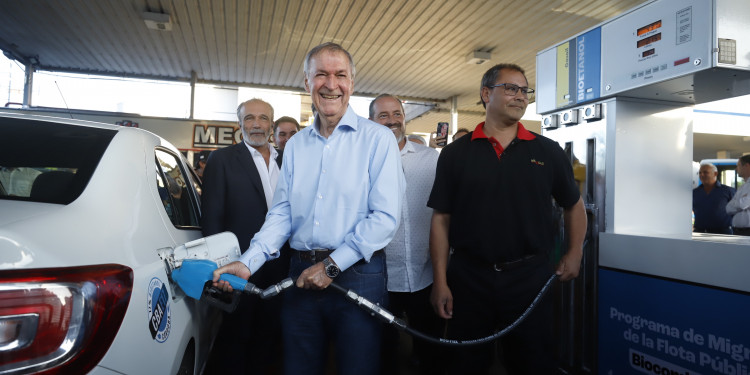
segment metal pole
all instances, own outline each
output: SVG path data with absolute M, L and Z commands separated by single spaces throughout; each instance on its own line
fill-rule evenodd
M 29 108 L 32 104 L 32 94 L 33 80 L 33 76 L 35 69 L 33 65 L 28 62 L 25 66 L 24 90 L 23 99 L 23 108 Z
M 451 128 L 450 135 L 455 134 L 458 128 L 458 96 L 456 95 L 452 97 L 451 104 Z
M 190 82 L 191 89 L 190 108 L 189 119 L 194 119 L 195 99 L 195 94 L 197 79 L 197 75 L 195 71 L 191 71 L 191 84 Z

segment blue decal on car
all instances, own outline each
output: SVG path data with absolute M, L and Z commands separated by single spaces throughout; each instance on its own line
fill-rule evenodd
M 147 304 L 148 308 L 148 314 L 149 328 L 152 338 L 158 342 L 163 343 L 168 339 L 171 327 L 171 307 L 169 303 L 169 293 L 164 283 L 158 277 L 153 277 L 149 284 Z

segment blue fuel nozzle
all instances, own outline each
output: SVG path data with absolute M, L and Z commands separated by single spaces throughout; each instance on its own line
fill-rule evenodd
M 231 293 L 222 292 L 212 286 L 213 275 L 213 271 L 218 268 L 215 262 L 205 259 L 191 259 L 183 261 L 181 266 L 172 271 L 171 277 L 189 297 L 198 300 L 204 301 L 210 304 L 231 312 L 235 309 L 238 302 L 239 293 L 246 292 L 259 294 L 260 290 L 246 280 L 231 274 L 222 274 L 219 280 L 224 280 L 230 283 L 235 292 Z

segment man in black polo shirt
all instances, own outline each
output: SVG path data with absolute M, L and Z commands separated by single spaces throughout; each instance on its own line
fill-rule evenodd
M 486 109 L 486 121 L 479 124 L 473 132 L 448 145 L 439 156 L 435 181 L 428 204 L 433 210 L 430 245 L 434 274 L 432 301 L 436 314 L 448 320 L 447 338 L 470 339 L 488 336 L 501 327 L 506 326 L 522 314 L 553 272 L 550 256 L 556 231 L 552 198 L 564 209 L 565 231 L 568 249 L 554 271 L 565 281 L 575 278 L 579 271 L 587 222 L 584 208 L 569 160 L 556 142 L 526 130 L 519 121 L 528 105 L 528 94 L 533 93 L 522 69 L 515 64 L 499 64 L 485 72 L 480 90 L 481 99 Z M 553 374 L 556 367 L 550 298 L 545 298 L 522 324 L 501 339 L 505 367 L 509 374 Z M 449 370 L 450 374 L 467 374 L 486 373 L 494 361 L 492 344 L 457 348 Z M 448 263 L 450 247 L 455 250 Z

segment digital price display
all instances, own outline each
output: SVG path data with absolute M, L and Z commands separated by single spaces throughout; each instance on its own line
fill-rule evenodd
M 637 29 L 637 36 L 640 36 L 649 32 L 657 29 L 661 27 L 662 26 L 662 22 L 663 21 L 659 20 L 650 24 Z
M 637 48 L 640 48 L 647 45 L 661 40 L 661 33 L 658 33 L 653 35 L 637 41 Z
M 642 58 L 644 58 L 653 55 L 655 53 L 655 49 L 654 48 L 650 48 L 652 49 L 647 50 L 642 53 Z

